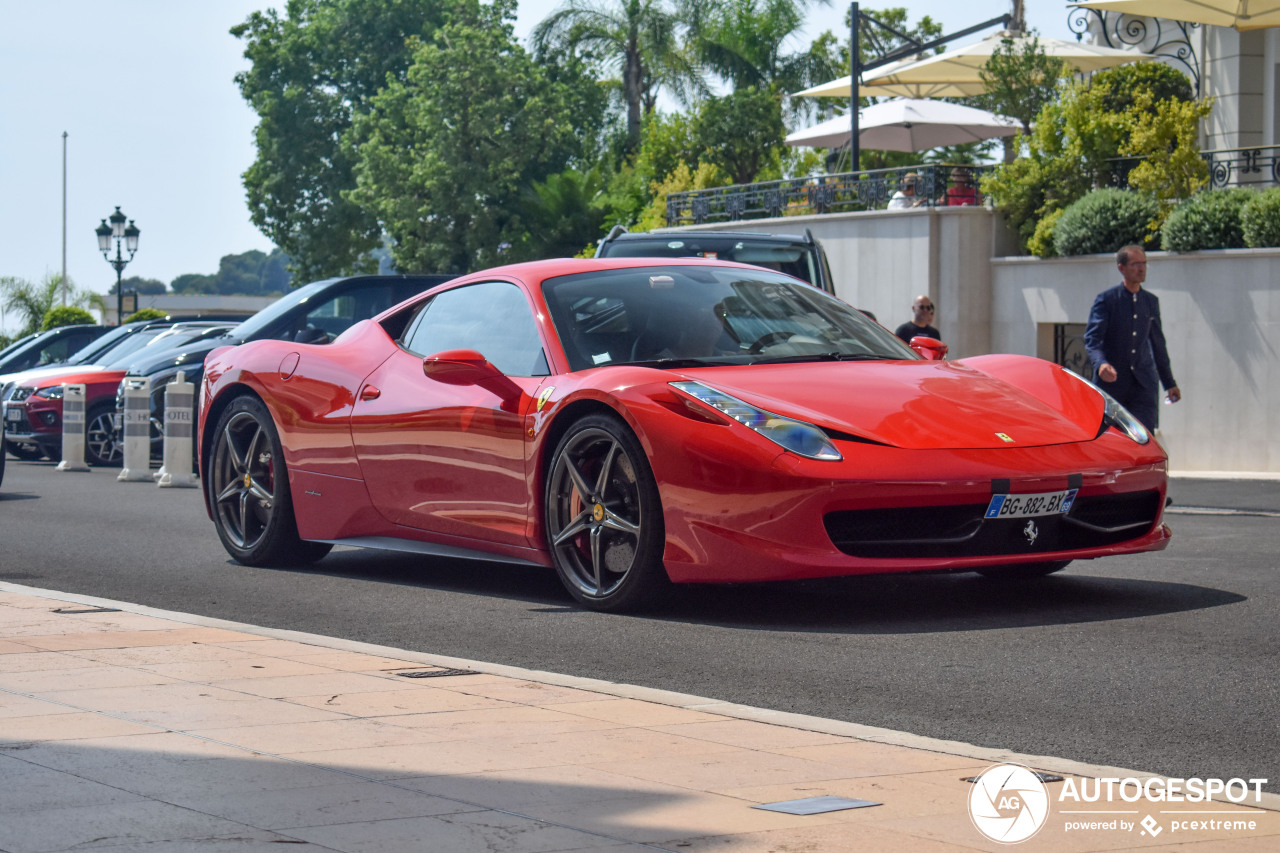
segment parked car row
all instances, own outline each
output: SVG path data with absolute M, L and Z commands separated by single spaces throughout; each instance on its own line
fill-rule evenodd
M 18 352 L 14 372 L 0 374 L 0 406 L 6 431 L 3 447 L 20 459 L 61 458 L 63 386 L 67 384 L 85 384 L 86 420 L 85 462 L 99 466 L 119 465 L 123 456 L 123 391 L 126 379 L 145 377 L 151 381 L 151 428 L 153 456 L 162 452 L 165 389 L 181 372 L 189 382 L 200 383 L 205 355 L 216 348 L 265 338 L 320 344 L 326 344 L 355 322 L 368 318 L 449 278 L 445 275 L 414 276 L 357 276 L 325 279 L 294 290 L 261 311 L 235 324 L 224 321 L 148 321 L 113 327 L 69 327 L 85 334 L 88 344 L 70 356 L 54 347 L 57 340 L 69 340 L 72 336 L 32 336 Z

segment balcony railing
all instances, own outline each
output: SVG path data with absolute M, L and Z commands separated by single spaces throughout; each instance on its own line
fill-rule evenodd
M 978 188 L 979 178 L 993 166 L 960 166 L 933 164 L 890 169 L 872 170 L 730 186 L 668 194 L 667 200 L 667 225 L 693 224 L 798 215 L 886 209 L 894 193 L 903 187 L 909 174 L 915 174 L 915 197 L 920 207 L 983 203 L 984 199 Z M 973 189 L 971 195 L 961 195 L 966 174 Z
M 996 166 L 958 166 L 937 164 L 833 174 L 673 193 L 668 195 L 666 218 L 669 226 L 799 215 L 887 209 L 892 196 L 902 187 L 909 173 L 916 174 L 916 196 L 921 207 L 944 206 L 958 203 L 954 178 L 957 168 L 969 172 L 976 190 L 970 203 L 982 204 L 986 200 L 978 188 L 979 177 Z M 1280 185 L 1280 145 L 1248 148 L 1224 149 L 1201 152 L 1209 167 L 1211 188 L 1246 186 L 1259 188 Z M 1140 161 L 1136 158 L 1116 158 L 1111 178 L 1112 185 L 1125 188 L 1129 171 Z

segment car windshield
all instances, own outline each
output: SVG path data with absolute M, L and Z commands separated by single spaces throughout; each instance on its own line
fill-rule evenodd
M 265 330 L 294 307 L 307 301 L 327 288 L 334 279 L 330 279 L 310 283 L 287 293 L 228 332 L 228 335 L 240 341 L 253 340 L 261 336 Z
M 697 257 L 747 263 L 792 275 L 811 283 L 817 280 L 817 271 L 812 268 L 813 256 L 808 245 L 801 242 L 787 243 L 774 240 L 754 240 L 738 236 L 726 237 L 713 234 L 674 234 L 668 235 L 652 234 L 643 239 L 620 239 L 609 243 L 605 254 L 609 257 Z
M 663 367 L 835 360 L 918 359 L 904 343 L 855 309 L 795 279 L 768 271 L 708 265 L 682 266 L 651 266 L 576 274 L 547 279 L 542 288 L 554 324 L 573 370 L 629 363 Z
M 146 354 L 140 350 L 164 352 L 207 337 L 224 333 L 229 330 L 230 324 L 213 325 L 203 324 L 198 326 L 189 326 L 179 325 L 168 328 L 145 329 L 139 332 L 104 356 L 101 363 L 106 367 L 114 369 L 127 368 Z
M 123 326 L 119 326 L 106 333 L 94 341 L 78 350 L 67 359 L 67 363 L 73 365 L 96 364 L 99 357 L 111 351 L 123 339 L 127 338 L 136 332 L 136 324 L 129 324 Z

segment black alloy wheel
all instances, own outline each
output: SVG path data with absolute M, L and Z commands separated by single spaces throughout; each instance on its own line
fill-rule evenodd
M 213 511 L 216 530 L 226 550 L 237 561 L 248 566 L 271 567 L 307 565 L 324 557 L 332 548 L 331 544 L 303 541 L 298 535 L 283 453 L 277 430 L 264 404 L 255 397 L 245 396 L 232 402 L 218 419 L 204 485 Z
M 99 404 L 91 409 L 87 415 L 84 447 L 85 451 L 85 461 L 91 465 L 102 467 L 118 466 L 122 464 L 123 448 L 114 428 L 114 405 Z
M 662 560 L 665 538 L 660 498 L 653 473 L 637 439 L 620 419 L 606 414 L 591 414 L 574 423 L 559 442 L 551 461 L 545 495 L 547 540 L 557 572 L 571 596 L 589 609 L 613 612 L 633 610 L 654 602 L 670 585 Z

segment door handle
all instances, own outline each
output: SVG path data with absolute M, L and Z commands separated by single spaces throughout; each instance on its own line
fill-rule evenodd
M 360 392 L 360 399 L 363 401 L 369 401 L 374 400 L 380 397 L 381 391 L 377 387 L 370 385 L 365 385 Z

